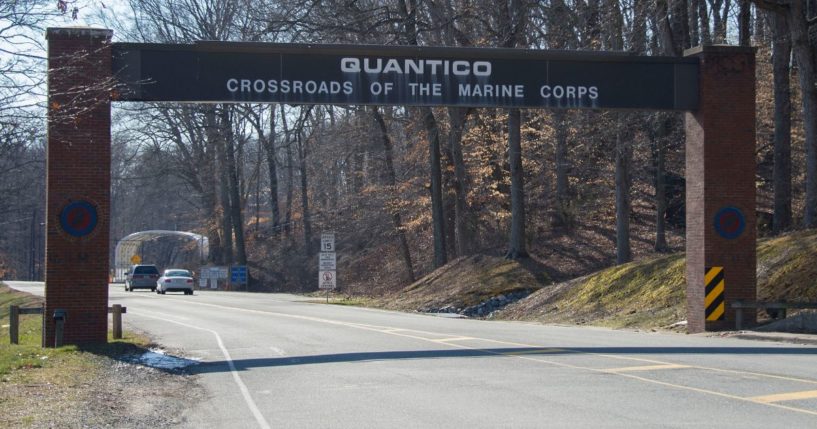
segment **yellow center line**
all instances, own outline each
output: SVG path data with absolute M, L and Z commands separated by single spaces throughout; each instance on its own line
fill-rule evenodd
M 782 401 L 801 400 L 817 398 L 817 390 L 807 391 L 793 392 L 778 394 L 759 396 L 748 398 L 754 401 L 764 403 L 769 403 Z
M 690 365 L 674 364 L 662 364 L 658 365 L 636 366 L 604 369 L 603 371 L 616 373 L 621 372 L 653 371 L 654 370 L 679 369 L 690 368 Z
M 445 343 L 446 342 L 461 341 L 474 340 L 474 338 L 472 337 L 448 337 L 450 338 L 430 339 L 432 341 Z
M 445 338 L 461 338 L 454 335 L 424 331 L 340 321 L 316 317 L 266 311 L 195 302 L 194 304 L 258 314 L 268 315 L 361 329 L 445 345 L 451 347 L 476 351 L 489 355 L 494 355 L 530 361 L 560 367 L 615 375 L 653 384 L 746 402 L 817 416 L 817 411 L 813 411 L 779 404 L 774 401 L 763 400 L 767 397 L 743 397 L 705 389 L 671 383 L 639 376 L 623 371 L 613 371 L 576 365 L 533 357 L 523 353 L 514 354 L 513 350 L 506 352 L 469 346 L 452 342 L 444 342 L 430 338 L 402 333 L 411 332 L 441 336 Z M 680 365 L 672 363 L 639 358 L 581 351 L 568 348 L 562 349 L 550 349 L 535 345 L 526 344 L 474 337 L 469 337 L 469 339 L 521 347 L 534 348 L 542 350 L 559 350 L 565 352 L 625 360 L 640 361 L 654 363 L 659 366 Z M 762 377 L 806 383 L 817 384 L 817 380 L 812 380 L 767 374 L 690 365 L 688 368 Z

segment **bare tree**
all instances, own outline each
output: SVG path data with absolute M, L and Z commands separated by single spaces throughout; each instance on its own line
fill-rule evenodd
M 798 67 L 799 86 L 802 93 L 802 101 L 805 135 L 806 157 L 806 190 L 803 220 L 804 226 L 810 228 L 817 227 L 817 52 L 810 44 L 808 33 L 808 23 L 806 13 L 805 2 L 796 0 L 753 0 L 757 6 L 771 11 L 785 17 L 789 27 L 791 35 L 792 50 Z
M 786 15 L 771 13 L 768 18 L 773 22 L 772 62 L 773 66 L 774 96 L 774 145 L 773 154 L 774 162 L 773 181 L 774 191 L 773 232 L 777 234 L 789 229 L 792 222 L 792 192 L 791 185 L 792 181 L 791 146 L 791 116 L 792 110 L 791 101 L 790 78 L 791 38 Z

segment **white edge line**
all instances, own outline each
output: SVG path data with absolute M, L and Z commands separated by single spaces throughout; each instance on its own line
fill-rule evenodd
M 240 377 L 232 359 L 220 336 L 216 331 L 160 317 L 147 315 L 140 311 L 135 313 L 142 317 L 146 317 L 171 323 L 191 328 L 208 332 L 214 335 L 218 345 L 230 369 L 232 375 L 241 392 L 245 402 L 253 415 L 259 426 L 263 429 L 272 429 L 259 410 L 248 389 Z

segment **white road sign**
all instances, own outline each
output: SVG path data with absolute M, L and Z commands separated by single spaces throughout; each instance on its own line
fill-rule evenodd
M 335 271 L 319 271 L 319 289 L 336 289 L 336 275 Z
M 335 237 L 334 233 L 321 233 L 321 252 L 335 252 Z
M 336 270 L 336 252 L 319 252 L 319 270 L 324 271 L 332 271 Z

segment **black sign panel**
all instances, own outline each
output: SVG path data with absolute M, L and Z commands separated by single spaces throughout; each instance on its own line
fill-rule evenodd
M 213 102 L 245 102 L 305 104 L 352 104 L 549 108 L 605 108 L 678 110 L 696 110 L 698 102 L 698 61 L 692 58 L 644 57 L 616 53 L 475 48 L 431 48 L 375 46 L 262 44 L 249 43 L 202 42 L 192 45 L 114 44 L 113 72 L 122 85 L 113 98 L 124 101 Z

